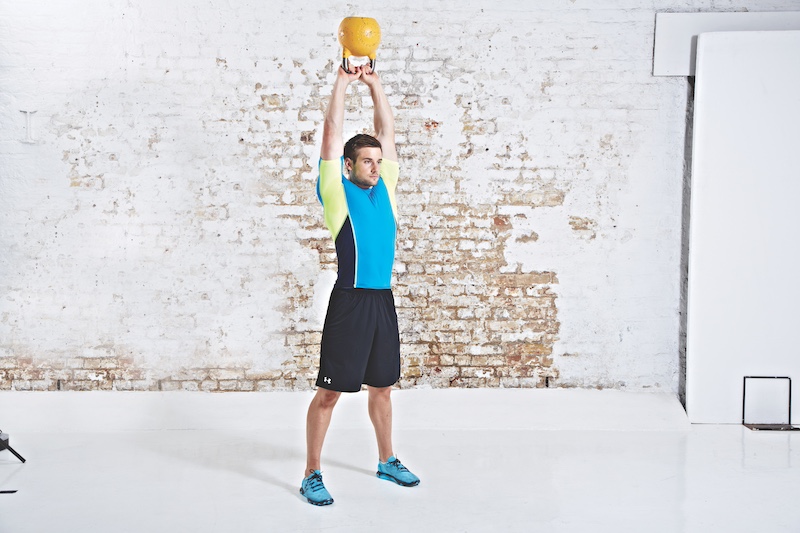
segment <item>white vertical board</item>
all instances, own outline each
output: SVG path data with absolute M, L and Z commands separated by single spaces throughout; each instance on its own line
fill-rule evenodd
M 695 76 L 696 43 L 697 36 L 703 33 L 726 31 L 753 31 L 800 30 L 800 11 L 791 12 L 719 12 L 687 13 L 656 13 L 653 71 L 653 76 Z
M 797 423 L 798 395 L 800 388 L 800 312 L 800 127 L 800 31 L 707 33 L 698 36 L 690 226 L 687 334 L 687 413 L 694 423 L 741 423 L 743 375 L 791 376 L 794 381 L 792 423 Z

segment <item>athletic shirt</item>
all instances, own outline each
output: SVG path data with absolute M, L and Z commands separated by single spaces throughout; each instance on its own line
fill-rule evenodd
M 397 210 L 395 200 L 395 190 L 399 174 L 399 164 L 384 158 L 381 163 L 380 176 L 376 185 L 368 189 L 363 189 L 350 182 L 344 175 L 344 157 L 338 160 L 328 161 L 320 160 L 317 184 L 317 195 L 323 207 L 325 223 L 335 242 L 338 261 L 338 277 L 334 288 L 391 289 L 391 277 L 395 250 Z

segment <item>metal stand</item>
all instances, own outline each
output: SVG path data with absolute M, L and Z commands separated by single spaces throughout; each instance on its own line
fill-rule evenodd
M 742 424 L 752 430 L 787 431 L 800 431 L 800 427 L 791 425 L 792 388 L 791 378 L 787 376 L 744 376 L 743 383 Z M 745 423 L 746 392 L 748 379 L 783 379 L 788 380 L 788 418 L 786 424 L 761 424 Z
M 9 443 L 9 435 L 4 433 L 0 432 L 0 451 L 7 449 L 24 464 L 26 461 L 23 457 L 12 448 Z
M 9 435 L 1 432 L 0 430 L 0 451 L 7 449 L 18 459 L 23 463 L 27 461 L 9 445 Z M 7 494 L 16 493 L 16 490 L 0 490 L 0 494 Z

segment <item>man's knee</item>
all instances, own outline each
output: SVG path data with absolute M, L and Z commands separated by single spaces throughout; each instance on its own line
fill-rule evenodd
M 316 399 L 320 407 L 326 409 L 330 409 L 334 407 L 340 396 L 342 392 L 328 390 L 321 388 L 317 389 Z
M 390 398 L 392 388 L 391 386 L 387 387 L 372 387 L 368 387 L 370 397 L 378 399 L 386 399 Z

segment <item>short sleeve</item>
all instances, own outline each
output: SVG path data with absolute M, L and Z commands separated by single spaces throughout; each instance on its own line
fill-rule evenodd
M 382 159 L 380 173 L 381 177 L 392 195 L 393 195 L 399 178 L 399 166 L 398 162 L 386 159 Z
M 319 177 L 317 183 L 317 191 L 318 197 L 323 206 L 325 223 L 335 240 L 347 217 L 347 206 L 343 182 L 342 167 L 343 163 L 341 158 L 337 160 L 319 160 Z

